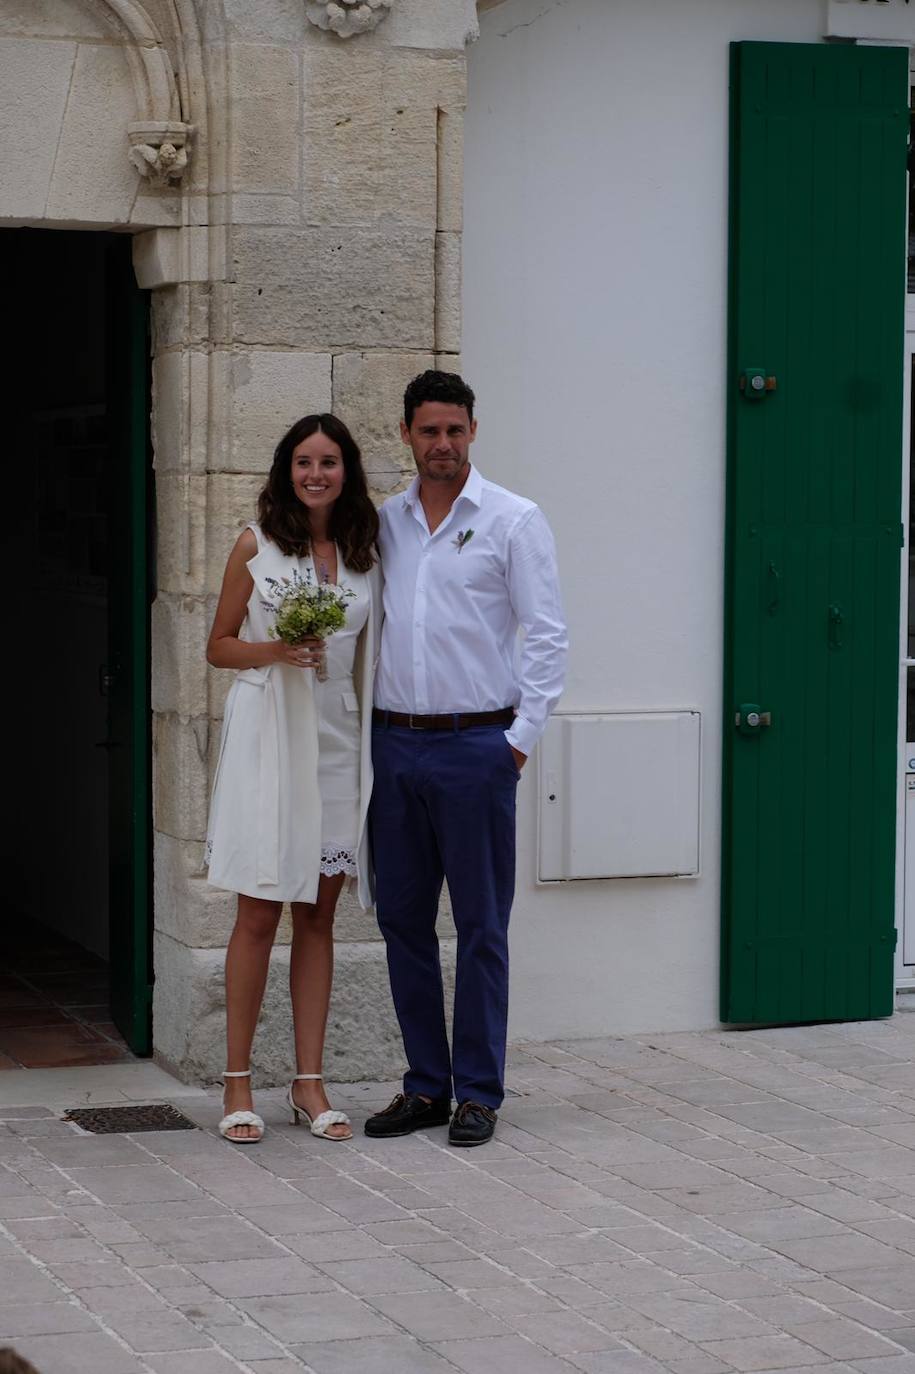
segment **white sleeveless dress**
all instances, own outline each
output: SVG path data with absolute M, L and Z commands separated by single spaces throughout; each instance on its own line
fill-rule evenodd
M 347 604 L 346 625 L 326 640 L 327 681 L 317 682 L 314 671 L 280 664 L 238 671 L 227 699 L 209 818 L 206 854 L 211 885 L 241 894 L 275 901 L 314 902 L 320 875 L 344 873 L 355 879 L 360 903 L 367 908 L 373 903 L 366 820 L 371 787 L 370 721 L 379 606 L 377 569 L 364 575 L 345 568 L 338 549 L 338 582 L 354 593 Z M 241 637 L 251 642 L 265 642 L 274 616 L 268 605 L 272 592 L 270 581 L 311 570 L 310 560 L 286 556 L 252 524 L 259 550 L 248 563 L 254 584 Z

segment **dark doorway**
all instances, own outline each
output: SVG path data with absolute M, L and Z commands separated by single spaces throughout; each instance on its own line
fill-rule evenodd
M 106 1062 L 149 1049 L 149 790 L 148 627 L 151 578 L 147 553 L 151 484 L 148 435 L 146 299 L 135 287 L 126 235 L 11 229 L 0 232 L 7 324 L 8 509 L 1 542 L 7 575 L 12 673 L 8 673 L 7 777 L 0 847 L 7 883 L 6 918 L 0 927 L 0 1065 L 29 1067 Z

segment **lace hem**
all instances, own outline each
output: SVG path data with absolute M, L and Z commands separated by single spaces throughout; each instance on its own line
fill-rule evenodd
M 352 850 L 337 848 L 322 848 L 320 868 L 320 873 L 325 876 L 334 876 L 342 873 L 348 876 L 357 876 L 357 869 L 355 855 Z
M 357 876 L 357 870 L 356 859 L 353 851 L 339 848 L 322 848 L 320 867 L 320 873 L 325 876 L 332 876 L 342 873 L 348 876 Z M 208 868 L 212 860 L 212 840 L 207 837 L 204 853 L 204 865 Z

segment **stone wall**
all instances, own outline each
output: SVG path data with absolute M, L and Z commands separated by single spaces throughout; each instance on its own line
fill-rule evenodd
M 461 131 L 468 6 L 450 0 L 397 3 L 377 31 L 344 40 L 309 23 L 302 0 L 264 0 L 256 6 L 227 0 L 221 43 L 210 42 L 210 65 L 225 82 L 224 269 L 157 290 L 154 314 L 154 444 L 160 517 L 159 594 L 154 610 L 156 961 L 155 1035 L 158 1055 L 185 1076 L 206 1079 L 222 1069 L 224 1023 L 222 959 L 234 915 L 234 898 L 208 888 L 201 865 L 207 803 L 230 673 L 205 668 L 204 647 L 228 551 L 253 510 L 275 444 L 288 424 L 305 412 L 332 409 L 348 422 L 362 445 L 373 494 L 380 499 L 403 484 L 408 453 L 399 442 L 398 421 L 405 381 L 437 360 L 456 367 L 460 338 Z M 337 1077 L 387 1077 L 401 1070 L 401 1052 L 375 920 L 344 895 L 338 917 L 337 973 L 328 1034 L 327 1073 Z M 258 1082 L 282 1081 L 290 1072 L 291 1024 L 287 989 L 289 926 L 283 922 L 255 1050 L 254 1067 Z M 158 244 L 149 241 L 137 252 L 155 258 Z
M 464 47 L 477 26 L 473 0 L 390 0 L 377 27 L 346 38 L 323 25 L 342 11 L 316 0 L 0 0 L 0 223 L 132 229 L 138 282 L 152 292 L 152 416 L 158 532 L 158 594 L 152 611 L 154 746 L 156 1054 L 187 1078 L 213 1080 L 223 1069 L 223 950 L 234 919 L 234 898 L 207 887 L 202 862 L 209 790 L 230 674 L 206 668 L 205 643 L 228 551 L 249 518 L 277 440 L 290 422 L 308 411 L 334 409 L 361 441 L 373 492 L 380 499 L 404 483 L 408 455 L 396 431 L 404 384 L 434 362 L 458 366 Z M 400 1071 L 401 1053 L 375 921 L 344 898 L 338 921 L 337 976 L 328 1037 L 327 1072 L 340 1077 L 387 1076 Z M 261 1085 L 289 1075 L 288 924 L 283 924 L 253 1066 Z

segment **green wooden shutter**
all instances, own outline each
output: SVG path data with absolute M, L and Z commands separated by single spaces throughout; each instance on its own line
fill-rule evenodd
M 733 1023 L 777 1023 L 884 1016 L 893 1009 L 897 690 L 898 676 L 908 51 L 904 49 L 743 43 L 732 47 L 729 398 L 724 781 L 722 1019 Z M 775 389 L 755 393 L 747 369 L 775 378 Z M 763 723 L 736 725 L 740 707 L 758 707 Z

